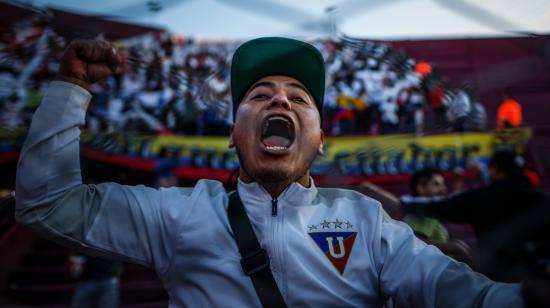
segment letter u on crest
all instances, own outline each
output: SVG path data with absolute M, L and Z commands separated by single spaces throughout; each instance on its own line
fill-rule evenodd
M 344 245 L 343 242 L 343 237 L 339 236 L 335 238 L 338 242 L 339 249 L 339 253 L 337 254 L 335 253 L 333 243 L 333 237 L 326 237 L 327 243 L 329 248 L 329 252 L 332 257 L 336 258 L 340 258 L 344 256 L 346 252 L 345 251 Z

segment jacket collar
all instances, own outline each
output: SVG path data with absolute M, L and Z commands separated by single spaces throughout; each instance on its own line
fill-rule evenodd
M 317 195 L 317 189 L 312 178 L 310 176 L 310 187 L 307 188 L 296 182 L 293 183 L 284 190 L 278 197 L 278 202 L 282 202 L 286 205 L 294 206 L 311 205 Z M 248 183 L 244 183 L 239 179 L 237 188 L 242 201 L 245 204 L 260 204 L 271 205 L 272 197 L 258 182 Z

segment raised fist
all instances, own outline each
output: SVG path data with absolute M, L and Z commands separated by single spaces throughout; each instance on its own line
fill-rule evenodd
M 71 42 L 65 51 L 60 63 L 59 71 L 55 79 L 76 84 L 88 90 L 90 85 L 114 73 L 121 61 L 121 55 L 117 54 L 116 48 L 106 41 L 77 39 Z

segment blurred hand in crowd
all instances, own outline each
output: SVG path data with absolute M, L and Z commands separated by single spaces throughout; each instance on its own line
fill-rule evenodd
M 90 85 L 114 73 L 122 61 L 122 56 L 118 53 L 116 48 L 109 42 L 97 40 L 86 40 L 78 39 L 71 42 L 62 57 L 56 79 L 59 80 L 76 84 L 88 90 Z
M 455 167 L 452 172 L 452 192 L 455 193 L 463 191 L 465 187 L 464 182 L 464 169 L 460 167 Z

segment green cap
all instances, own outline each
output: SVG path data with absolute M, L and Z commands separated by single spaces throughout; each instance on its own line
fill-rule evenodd
M 231 71 L 231 85 L 234 116 L 239 105 L 247 91 L 255 82 L 264 77 L 272 75 L 282 75 L 294 78 L 302 83 L 312 95 L 321 116 L 324 96 L 325 76 L 325 69 L 324 60 L 320 52 L 313 46 L 302 41 L 279 37 L 265 37 L 252 40 L 244 43 L 238 47 L 233 56 Z

